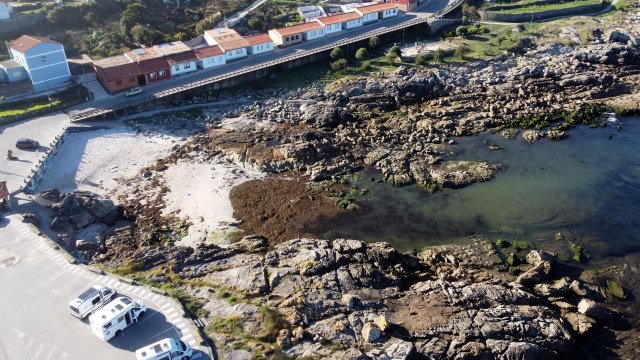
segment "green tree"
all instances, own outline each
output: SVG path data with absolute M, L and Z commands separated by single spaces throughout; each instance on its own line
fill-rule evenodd
M 419 66 L 424 64 L 425 62 L 425 58 L 424 54 L 418 54 L 415 59 L 415 60 L 414 64 Z
M 139 21 L 141 20 L 144 13 L 144 8 L 142 4 L 135 2 L 128 5 L 127 6 L 126 10 L 122 12 L 122 17 L 132 17 L 134 20 Z
M 129 16 L 123 16 L 120 21 L 121 32 L 126 35 L 128 36 L 131 32 L 132 28 L 136 25 L 136 21 L 133 17 Z
M 262 23 L 260 20 L 256 19 L 249 19 L 248 22 L 249 27 L 255 30 L 263 29 L 262 28 Z
M 336 60 L 344 58 L 345 55 L 343 50 L 341 48 L 337 47 L 333 49 L 330 54 L 331 59 Z
M 402 54 L 402 51 L 400 47 L 398 46 L 394 46 L 389 50 L 389 54 L 392 55 L 392 54 L 395 55 L 396 58 L 401 58 Z
M 466 15 L 463 15 L 462 18 L 462 22 L 463 24 L 467 24 L 467 20 L 468 20 Z
M 374 49 L 375 49 L 380 45 L 380 41 L 378 37 L 376 36 L 372 36 L 369 40 L 369 46 Z
M 465 60 L 466 58 L 466 53 L 468 53 L 468 49 L 466 45 L 462 44 L 461 46 L 457 47 L 453 55 L 461 60 Z
M 466 26 L 460 26 L 456 28 L 456 35 L 464 37 L 467 33 L 468 31 L 468 27 Z
M 469 27 L 467 31 L 467 35 L 474 35 L 478 33 L 478 29 L 474 27 Z
M 347 60 L 342 58 L 330 63 L 332 69 L 334 70 L 338 70 L 346 67 L 347 61 Z
M 359 49 L 358 49 L 355 56 L 356 56 L 356 58 L 361 60 L 369 57 L 369 54 L 366 48 L 361 48 Z

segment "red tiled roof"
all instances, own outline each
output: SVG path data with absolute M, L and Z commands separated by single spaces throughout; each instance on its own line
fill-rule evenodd
M 123 55 L 116 56 L 94 61 L 94 66 L 97 72 L 101 73 L 108 82 L 139 75 L 140 73 L 136 65 Z
M 356 8 L 356 10 L 363 14 L 371 13 L 397 8 L 397 5 L 396 5 L 392 3 L 381 3 L 379 4 L 378 4 L 366 6 Z
M 341 14 L 326 17 L 318 18 L 317 20 L 326 26 L 328 25 L 345 22 L 351 20 L 362 18 L 362 15 L 354 11 L 354 12 L 343 13 Z
M 250 36 L 243 38 L 251 45 L 255 45 L 262 44 L 273 41 L 269 36 L 268 34 L 264 33 L 262 34 L 261 34 Z
M 190 51 L 186 52 L 177 53 L 177 54 L 166 55 L 165 58 L 170 65 L 173 65 L 180 64 L 188 62 L 195 61 L 198 59 L 197 57 L 191 49 Z
M 19 52 L 23 53 L 42 42 L 56 44 L 60 44 L 60 43 L 50 39 L 44 37 L 29 35 L 23 35 L 15 40 L 9 43 L 9 47 Z
M 212 45 L 214 46 L 209 46 L 197 48 L 194 48 L 193 51 L 196 56 L 198 59 L 202 59 L 220 55 L 224 54 L 224 51 L 217 45 Z
M 159 58 L 156 58 L 144 60 L 134 63 L 140 72 L 141 73 L 147 73 L 154 72 L 162 70 L 169 70 L 170 66 L 166 59 L 163 57 Z
M 274 30 L 283 36 L 302 33 L 314 30 L 318 30 L 323 28 L 325 26 L 316 21 L 311 21 L 311 22 L 280 28 L 272 29 Z

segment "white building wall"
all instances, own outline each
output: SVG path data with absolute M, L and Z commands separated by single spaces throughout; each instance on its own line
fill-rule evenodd
M 12 11 L 12 7 L 11 3 L 8 3 L 0 2 L 0 19 L 9 19 Z
M 364 14 L 363 19 L 363 23 L 373 22 L 378 20 L 378 12 L 376 12 L 372 13 Z
M 312 40 L 323 37 L 325 36 L 325 32 L 324 28 L 321 28 L 321 29 L 309 31 L 305 32 L 303 38 L 307 40 Z
M 344 25 L 344 29 L 347 30 L 358 27 L 360 27 L 363 25 L 362 20 L 362 18 L 357 18 L 359 19 L 350 20 L 343 23 Z
M 262 44 L 252 45 L 249 49 L 249 54 L 253 55 L 271 51 L 275 50 L 274 49 L 273 42 L 268 42 Z
M 180 64 L 172 65 L 170 69 L 172 77 L 186 73 L 192 72 L 197 70 L 197 68 L 196 61 L 192 61 L 190 62 L 182 63 Z
M 325 26 L 325 30 L 326 34 L 329 34 L 341 31 L 342 30 L 342 26 L 341 23 L 336 23 L 338 24 L 332 24 Z
M 245 48 L 240 48 L 242 49 L 237 49 L 228 51 L 227 50 L 225 54 L 226 58 L 226 61 L 234 60 L 239 58 L 246 57 L 247 55 L 247 49 Z
M 201 59 L 197 61 L 197 66 L 203 69 L 204 69 L 225 64 L 226 62 L 225 55 L 216 55 L 218 56 L 208 57 L 210 58 Z
M 389 10 L 384 10 L 382 13 L 382 18 L 385 19 L 392 17 L 394 17 L 398 15 L 398 9 L 391 9 Z

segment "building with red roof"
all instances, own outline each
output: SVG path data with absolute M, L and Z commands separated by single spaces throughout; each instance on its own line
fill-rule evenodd
M 194 47 L 193 51 L 198 60 L 196 61 L 197 67 L 204 69 L 211 67 L 222 65 L 226 63 L 226 59 L 225 52 L 221 49 L 219 45 L 213 45 L 211 46 L 206 46 L 195 48 Z
M 244 37 L 245 40 L 249 43 L 250 47 L 248 47 L 248 54 L 253 55 L 266 52 L 273 51 L 274 49 L 273 41 L 267 33 L 263 33 L 261 34 Z
M 328 34 L 335 32 L 344 30 L 348 30 L 357 27 L 361 27 L 363 24 L 363 16 L 359 13 L 354 11 L 320 18 L 316 20 L 323 25 L 324 25 L 325 33 Z
M 398 16 L 398 7 L 395 3 L 387 2 L 373 5 L 358 7 L 354 10 L 363 16 L 363 22 L 364 24 L 376 21 L 380 19 L 386 19 L 392 17 Z
M 123 55 L 119 55 L 94 61 L 93 66 L 96 73 L 97 80 L 109 93 L 113 93 L 131 88 L 139 85 L 138 78 L 141 75 L 136 65 L 130 59 Z
M 170 66 L 162 53 L 153 48 L 145 48 L 143 49 L 135 49 L 124 54 L 129 59 L 135 64 L 140 74 L 138 81 L 140 85 L 151 83 L 171 78 Z
M 240 35 L 235 30 L 227 28 L 216 28 L 212 30 L 208 30 L 204 32 L 204 38 L 209 45 L 219 45 L 221 49 L 225 52 L 226 62 L 246 57 L 248 53 L 248 49 L 251 45 Z
M 32 82 L 34 90 L 38 91 L 46 89 L 56 85 L 60 85 L 71 80 L 71 75 L 63 45 L 58 42 L 45 37 L 29 35 L 23 35 L 18 38 L 8 43 L 9 56 L 24 68 Z
M 286 47 L 302 42 L 304 40 L 311 40 L 325 36 L 324 26 L 316 20 L 313 21 L 281 28 L 271 29 L 268 33 L 275 46 Z

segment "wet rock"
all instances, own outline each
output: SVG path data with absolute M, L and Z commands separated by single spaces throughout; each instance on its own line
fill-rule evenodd
M 598 320 L 606 320 L 611 318 L 615 315 L 612 311 L 606 308 L 601 304 L 589 299 L 582 299 L 578 305 L 578 312 L 582 314 Z
M 522 133 L 522 137 L 529 143 L 534 143 L 538 141 L 542 136 L 538 131 L 530 130 L 526 130 Z
M 77 231 L 75 235 L 76 243 L 76 249 L 83 250 L 91 248 L 92 247 L 86 243 L 90 243 L 94 244 L 92 251 L 96 249 L 104 244 L 105 238 L 108 228 L 107 224 L 99 223 L 94 223 L 81 230 Z M 78 247 L 79 243 L 84 248 Z
M 525 286 L 531 286 L 536 284 L 543 280 L 551 273 L 552 269 L 551 262 L 543 260 L 522 274 L 516 279 L 516 283 L 521 284 Z
M 557 255 L 551 253 L 546 251 L 533 250 L 528 253 L 526 257 L 527 263 L 535 266 L 539 264 L 544 261 L 548 261 L 552 265 L 556 263 L 557 259 Z
M 581 335 L 587 334 L 595 326 L 596 322 L 595 320 L 581 313 L 567 312 L 562 315 L 565 320 L 569 323 L 574 331 Z

